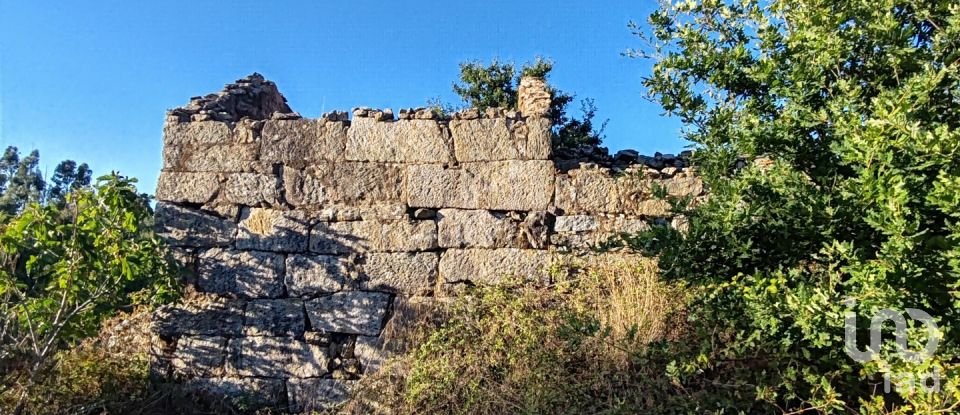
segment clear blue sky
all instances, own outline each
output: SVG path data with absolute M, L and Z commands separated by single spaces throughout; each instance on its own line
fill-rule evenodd
M 43 170 L 50 172 L 58 161 L 68 158 L 89 163 L 97 175 L 113 170 L 140 178 L 142 191 L 152 193 L 161 163 L 161 133 L 165 110 L 186 103 L 190 97 L 220 90 L 223 85 L 256 70 L 277 83 L 295 110 L 310 118 L 333 109 L 346 110 L 359 106 L 399 108 L 421 106 L 431 97 L 456 102 L 450 87 L 462 60 L 495 58 L 523 62 L 542 55 L 556 62 L 551 82 L 560 89 L 596 99 L 600 119 L 609 118 L 606 143 L 613 151 L 630 147 L 646 154 L 683 150 L 678 121 L 661 116 L 661 108 L 643 99 L 641 80 L 650 63 L 620 56 L 622 50 L 640 45 L 625 26 L 631 19 L 644 22 L 655 1 L 526 1 L 492 0 L 464 3 L 427 0 L 412 2 L 342 1 L 192 1 L 170 0 L 159 2 L 104 1 L 69 2 L 0 0 L 0 144 L 40 150 Z

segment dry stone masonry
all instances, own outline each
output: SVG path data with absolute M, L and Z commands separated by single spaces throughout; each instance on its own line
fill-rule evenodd
M 494 284 L 509 276 L 547 282 L 549 265 L 565 255 L 581 255 L 618 233 L 640 231 L 657 221 L 684 225 L 654 193 L 700 198 L 705 189 L 681 157 L 644 158 L 632 153 L 597 159 L 595 148 L 567 156 L 552 154 L 547 84 L 527 78 L 520 85 L 519 111 L 469 109 L 445 118 L 430 109 L 381 110 L 358 108 L 351 113 L 332 112 L 315 119 L 302 118 L 291 110 L 275 85 L 255 74 L 169 112 L 164 129 L 163 169 L 158 182 L 156 216 L 158 231 L 179 256 L 191 295 L 182 304 L 161 308 L 154 316 L 155 347 L 154 374 L 215 396 L 241 397 L 246 405 L 280 407 L 296 412 L 324 409 L 345 400 L 358 379 L 376 370 L 386 355 L 384 329 L 397 307 L 447 296 L 468 284 Z

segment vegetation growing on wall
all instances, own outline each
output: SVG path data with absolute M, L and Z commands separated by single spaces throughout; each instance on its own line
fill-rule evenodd
M 502 62 L 495 59 L 488 64 L 477 61 L 461 63 L 459 81 L 453 85 L 454 92 L 459 95 L 467 106 L 483 110 L 487 108 L 498 108 L 517 109 L 518 85 L 522 77 L 547 78 L 553 69 L 553 62 L 539 58 L 532 63 L 527 63 L 518 68 L 513 64 Z M 575 148 L 582 145 L 597 145 L 601 143 L 606 122 L 594 125 L 597 109 L 592 99 L 587 98 L 580 101 L 582 118 L 576 118 L 569 115 L 569 106 L 574 100 L 574 96 L 551 87 L 551 101 L 548 116 L 552 122 L 554 149 Z

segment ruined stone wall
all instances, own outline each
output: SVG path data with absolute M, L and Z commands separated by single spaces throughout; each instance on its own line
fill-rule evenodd
M 255 75 L 228 85 L 222 93 L 193 98 L 188 106 L 169 111 L 164 130 L 163 170 L 158 181 L 156 215 L 159 234 L 173 247 L 185 267 L 185 282 L 192 294 L 180 305 L 164 307 L 155 314 L 155 374 L 216 395 L 242 396 L 247 405 L 283 406 L 294 412 L 318 409 L 342 400 L 360 377 L 377 369 L 385 354 L 384 328 L 399 305 L 447 296 L 466 285 L 495 283 L 510 275 L 548 282 L 547 265 L 565 255 L 580 255 L 617 233 L 641 231 L 657 220 L 683 225 L 653 193 L 700 197 L 702 186 L 689 169 L 660 164 L 619 166 L 617 175 L 589 163 L 558 170 L 551 154 L 550 122 L 543 117 L 550 99 L 543 82 L 525 81 L 521 88 L 520 111 L 467 110 L 446 118 L 428 109 L 401 110 L 397 120 L 390 110 L 356 109 L 351 117 L 338 111 L 310 120 L 293 113 L 274 84 Z

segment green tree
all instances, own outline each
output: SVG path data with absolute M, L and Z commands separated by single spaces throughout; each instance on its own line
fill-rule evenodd
M 525 64 L 519 69 L 510 63 L 504 63 L 494 59 L 489 65 L 477 61 L 460 63 L 460 83 L 454 83 L 453 89 L 463 100 L 467 106 L 480 109 L 497 108 L 516 109 L 519 83 L 522 77 L 533 77 L 547 79 L 554 65 L 548 60 L 539 58 L 532 63 Z M 597 109 L 592 99 L 585 99 L 581 101 L 582 120 L 568 116 L 568 105 L 575 100 L 573 96 L 551 87 L 551 104 L 548 116 L 552 120 L 554 148 L 574 148 L 581 145 L 596 145 L 600 144 L 606 122 L 596 127 L 593 122 Z
M 69 192 L 90 186 L 92 177 L 92 172 L 86 162 L 78 165 L 75 161 L 69 160 L 65 160 L 57 165 L 50 180 L 50 185 L 45 200 L 49 203 L 63 204 L 66 200 L 66 196 Z
M 960 331 L 960 110 L 960 5 L 953 1 L 835 0 L 705 0 L 663 4 L 650 18 L 649 30 L 633 25 L 649 46 L 630 54 L 656 59 L 651 75 L 643 81 L 654 99 L 689 127 L 686 138 L 697 144 L 696 160 L 712 197 L 690 212 L 690 231 L 685 236 L 658 228 L 637 239 L 647 245 L 654 236 L 660 245 L 662 275 L 688 285 L 696 294 L 689 316 L 698 342 L 665 344 L 662 353 L 674 362 L 668 367 L 686 406 L 698 412 L 802 413 L 927 413 L 956 411 L 960 402 L 958 367 Z M 903 310 L 920 308 L 935 316 L 941 334 L 938 353 L 918 364 L 902 357 L 892 341 L 885 342 L 875 359 L 861 365 L 845 353 L 845 314 L 855 313 L 864 345 L 868 321 L 882 309 Z M 936 372 L 940 378 L 938 394 L 902 386 L 889 394 L 883 394 L 883 375 L 922 375 Z M 909 319 L 910 348 L 917 350 L 929 339 L 922 325 Z M 733 169 L 737 158 L 770 160 Z
M 71 160 L 64 160 L 57 165 L 49 182 L 46 182 L 39 168 L 40 159 L 38 150 L 32 150 L 27 157 L 21 158 L 18 148 L 13 146 L 8 146 L 0 159 L 0 212 L 9 216 L 15 215 L 30 203 L 34 202 L 64 204 L 66 194 L 70 191 L 90 186 L 92 177 L 92 171 L 86 163 L 78 164 Z
M 39 152 L 35 150 L 25 157 L 21 159 L 17 148 L 9 145 L 0 159 L 0 212 L 9 215 L 14 215 L 29 203 L 41 200 L 44 192 L 45 183 L 39 170 Z
M 0 236 L 0 367 L 5 386 L 17 385 L 0 393 L 19 393 L 17 413 L 21 412 L 32 388 L 54 363 L 56 352 L 94 333 L 103 319 L 122 307 L 165 299 L 175 294 L 173 275 L 164 249 L 159 240 L 144 227 L 153 214 L 134 187 L 135 180 L 112 175 L 99 178 L 95 186 L 78 188 L 66 195 L 63 205 L 32 203 L 3 226 Z

